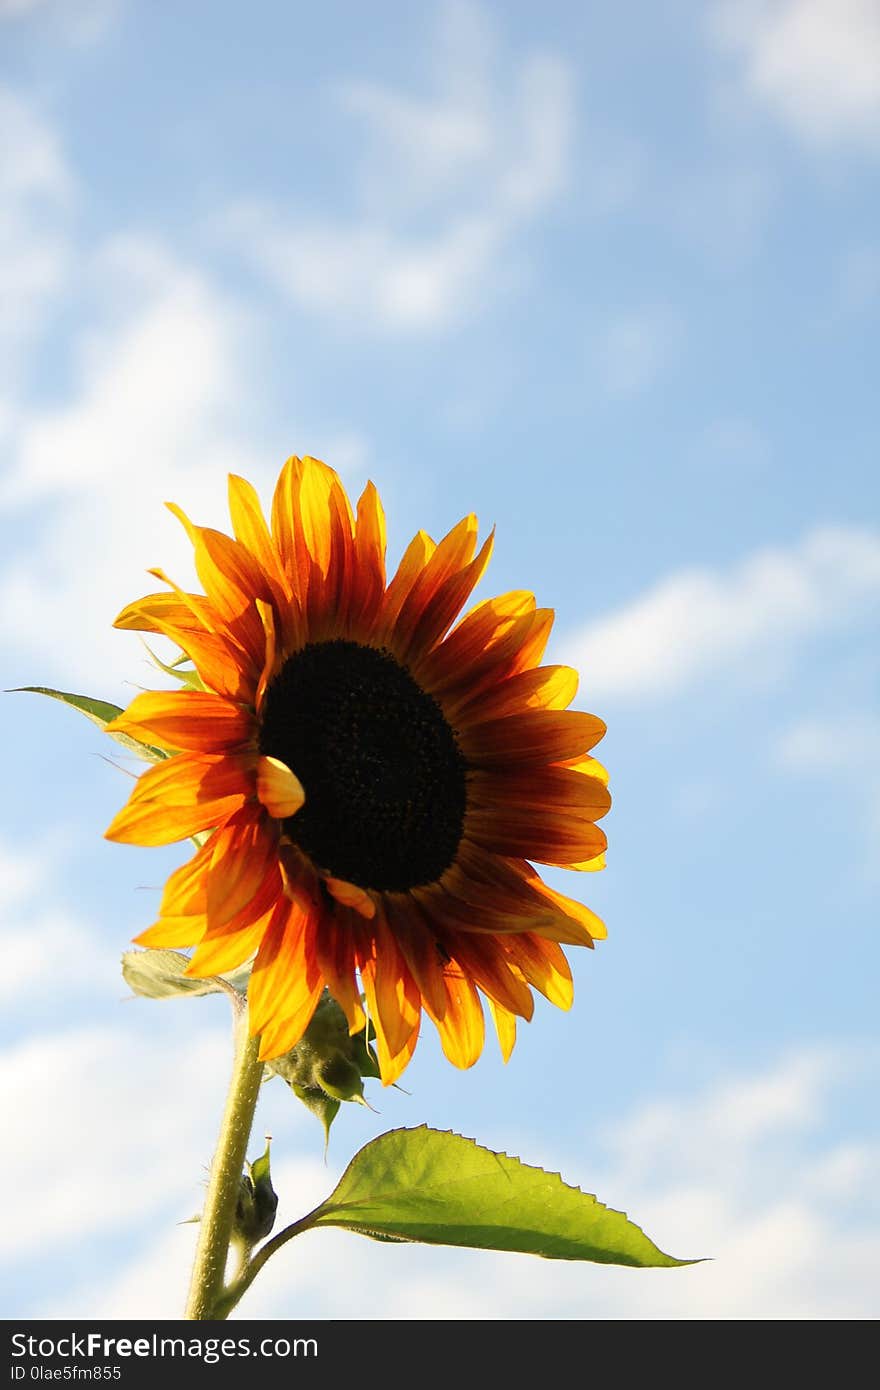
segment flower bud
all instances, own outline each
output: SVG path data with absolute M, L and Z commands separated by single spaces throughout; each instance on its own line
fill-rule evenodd
M 270 1170 L 270 1143 L 267 1137 L 266 1149 L 263 1155 L 252 1163 L 245 1163 L 246 1170 L 242 1175 L 237 1202 L 233 1231 L 233 1239 L 249 1247 L 270 1234 L 274 1225 L 278 1199 L 272 1185 Z
M 343 1101 L 365 1104 L 363 1077 L 379 1077 L 378 1063 L 364 1030 L 353 1036 L 349 1032 L 346 1015 L 326 989 L 309 1026 L 299 1043 L 288 1053 L 267 1063 L 268 1070 L 282 1076 L 294 1093 L 321 1122 L 326 1138 Z

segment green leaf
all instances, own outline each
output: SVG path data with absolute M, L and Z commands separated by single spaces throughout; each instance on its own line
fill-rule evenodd
M 121 708 L 109 702 L 43 687 L 23 687 L 9 693 L 39 693 L 64 703 L 76 709 L 103 730 L 122 712 Z M 123 746 L 143 759 L 156 762 L 166 759 L 169 755 L 166 751 L 138 741 L 123 733 L 111 732 L 109 736 Z
M 190 963 L 190 957 L 174 950 L 145 949 L 128 951 L 122 954 L 122 976 L 135 994 L 145 998 L 160 999 L 189 995 L 204 995 L 227 991 L 230 985 L 234 988 L 245 988 L 249 970 L 243 970 L 227 977 L 197 978 L 185 977 L 184 972 Z
M 366 1145 L 353 1159 L 333 1193 L 309 1219 L 309 1226 L 337 1226 L 381 1240 L 400 1240 L 529 1253 L 551 1258 L 645 1267 L 669 1267 L 692 1263 L 667 1256 L 623 1213 L 607 1208 L 594 1197 L 564 1183 L 561 1177 L 483 1147 L 462 1136 L 425 1127 L 389 1131 Z

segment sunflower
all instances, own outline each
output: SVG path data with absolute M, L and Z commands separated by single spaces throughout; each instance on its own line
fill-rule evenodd
M 252 485 L 238 476 L 228 479 L 233 537 L 194 524 L 172 503 L 193 545 L 202 594 L 186 593 L 153 569 L 169 590 L 133 602 L 115 620 L 118 628 L 163 634 L 193 665 L 182 690 L 140 693 L 109 728 L 169 752 L 138 779 L 128 802 L 106 832 L 110 840 L 151 846 L 202 837 L 197 853 L 167 879 L 156 923 L 135 939 L 147 947 L 195 947 L 188 973 L 199 978 L 228 972 L 254 958 L 248 986 L 250 1026 L 267 1060 L 289 1051 L 301 1039 L 326 985 L 356 1033 L 370 1015 L 384 1084 L 394 1082 L 413 1055 L 424 1010 L 436 1026 L 445 1055 L 458 1067 L 472 1066 L 484 1047 L 484 997 L 506 1061 L 515 1042 L 515 1019 L 532 1017 L 534 987 L 561 1008 L 571 1007 L 573 980 L 561 945 L 591 945 L 606 929 L 590 909 L 546 885 L 530 862 L 582 870 L 602 868 L 605 836 L 595 823 L 610 807 L 604 768 L 588 753 L 606 731 L 600 718 L 570 710 L 578 675 L 565 665 L 540 665 L 554 615 L 523 590 L 480 602 L 452 626 L 490 560 L 492 536 L 477 550 L 477 518 L 467 516 L 438 543 L 420 530 L 386 582 L 384 513 L 375 487 L 368 482 L 354 513 L 337 473 L 317 459 L 292 457 L 279 475 L 268 524 Z

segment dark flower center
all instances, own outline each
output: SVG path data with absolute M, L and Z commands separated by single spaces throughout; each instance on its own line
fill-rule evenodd
M 401 891 L 435 881 L 454 860 L 462 835 L 466 800 L 464 759 L 439 705 L 388 652 L 342 639 L 309 644 L 289 658 L 267 688 L 262 714 L 259 750 L 289 765 L 303 784 L 307 800 L 299 812 L 284 822 L 286 835 L 329 874 L 375 890 Z

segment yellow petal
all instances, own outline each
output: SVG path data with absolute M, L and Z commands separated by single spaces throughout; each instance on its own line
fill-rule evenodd
M 298 777 L 280 760 L 267 755 L 261 755 L 258 760 L 256 782 L 258 798 L 271 816 L 282 820 L 295 815 L 305 802 L 305 791 Z

